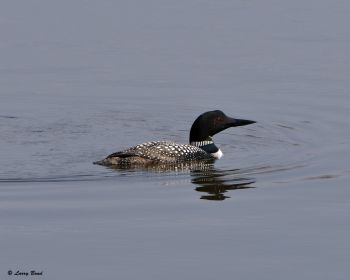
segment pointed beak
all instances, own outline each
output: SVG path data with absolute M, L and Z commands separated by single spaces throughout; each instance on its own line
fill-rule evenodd
M 228 125 L 230 127 L 243 126 L 251 124 L 256 123 L 255 121 L 242 119 L 229 118 Z

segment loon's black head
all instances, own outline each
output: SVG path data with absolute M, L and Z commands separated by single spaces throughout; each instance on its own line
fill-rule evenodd
M 195 142 L 206 141 L 211 140 L 212 136 L 230 127 L 241 126 L 247 125 L 255 123 L 255 121 L 241 119 L 237 119 L 226 116 L 223 112 L 219 110 L 212 111 L 206 112 L 200 115 L 194 122 L 191 128 L 190 133 L 190 143 Z

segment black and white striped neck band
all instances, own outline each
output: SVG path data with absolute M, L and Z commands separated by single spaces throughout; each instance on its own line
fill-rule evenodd
M 197 147 L 201 147 L 207 145 L 214 144 L 214 142 L 209 140 L 205 140 L 207 141 L 194 141 L 190 143 L 192 145 Z

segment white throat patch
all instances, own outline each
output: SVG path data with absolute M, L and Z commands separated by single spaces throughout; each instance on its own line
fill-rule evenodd
M 217 159 L 220 159 L 223 155 L 222 151 L 220 149 L 216 152 L 215 153 L 211 153 L 212 156 Z

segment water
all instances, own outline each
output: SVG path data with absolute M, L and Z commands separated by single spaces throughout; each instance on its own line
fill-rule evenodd
M 188 1 L 60 1 L 56 3 L 31 0 L 4 2 L 0 4 L 0 231 L 0 279 L 11 279 L 7 271 L 44 271 L 37 279 L 213 279 L 219 277 L 245 279 L 347 279 L 349 274 L 350 192 L 348 185 L 350 171 L 349 130 L 350 95 L 349 24 L 350 4 L 345 1 Z M 257 124 L 227 130 L 214 137 L 225 156 L 211 168 L 199 170 L 115 170 L 91 164 L 115 151 L 146 141 L 165 139 L 187 144 L 190 125 L 200 113 L 219 108 L 230 116 L 255 120 Z

